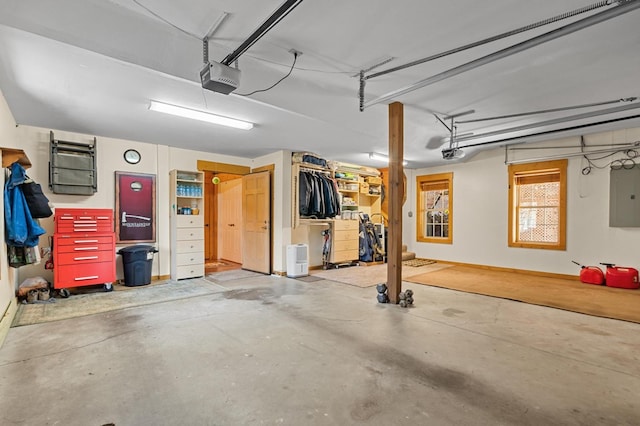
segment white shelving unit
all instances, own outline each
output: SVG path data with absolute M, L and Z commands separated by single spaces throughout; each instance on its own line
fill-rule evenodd
M 170 174 L 171 206 L 171 278 L 175 280 L 203 276 L 204 272 L 204 173 L 195 171 L 172 170 Z

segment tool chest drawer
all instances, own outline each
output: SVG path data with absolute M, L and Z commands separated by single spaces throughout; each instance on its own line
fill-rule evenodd
M 113 232 L 114 227 L 113 214 L 112 210 L 108 209 L 56 209 L 55 216 L 55 233 L 80 233 L 84 232 L 89 233 L 106 233 Z
M 60 253 L 59 252 L 58 257 L 56 260 L 59 265 L 80 264 L 92 263 L 97 262 L 106 262 L 110 261 L 113 256 L 113 252 L 109 251 L 91 251 L 93 252 Z
M 56 266 L 54 270 L 54 288 L 65 288 L 110 283 L 115 280 L 115 266 L 113 262 L 108 261 L 106 262 L 67 265 Z
M 72 253 L 78 254 L 95 252 L 100 251 L 114 252 L 114 247 L 112 243 L 100 243 L 102 244 L 82 245 L 58 245 L 56 252 L 59 255 L 69 253 L 74 254 Z M 54 243 L 55 245 L 55 238 Z
M 69 247 L 75 247 L 84 248 L 94 246 L 100 246 L 105 245 L 113 246 L 115 242 L 113 235 L 91 235 L 86 237 L 75 235 L 64 235 L 55 234 L 54 244 L 60 247 L 61 250 L 73 250 Z

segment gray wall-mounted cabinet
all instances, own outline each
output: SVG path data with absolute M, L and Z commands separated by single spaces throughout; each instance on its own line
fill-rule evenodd
M 83 143 L 63 141 L 54 138 L 53 132 L 50 132 L 50 152 L 49 175 L 49 186 L 53 193 L 60 194 L 85 195 L 93 195 L 97 190 L 97 178 L 96 139 L 94 138 L 93 143 Z

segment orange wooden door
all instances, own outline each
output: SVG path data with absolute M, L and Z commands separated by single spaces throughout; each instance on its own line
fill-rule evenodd
M 242 214 L 243 224 L 242 253 L 243 263 L 242 268 L 267 274 L 271 274 L 270 255 L 270 229 L 271 225 L 270 210 L 271 195 L 270 190 L 270 172 L 253 173 L 242 177 Z
M 217 204 L 216 200 L 217 194 L 217 185 L 212 184 L 212 179 L 214 175 L 212 172 L 205 172 L 205 180 L 204 184 L 205 196 L 205 208 L 203 213 L 204 217 L 205 235 L 205 262 L 211 262 L 218 259 L 217 250 Z
M 235 179 L 223 182 L 218 185 L 218 200 L 217 204 L 218 214 L 218 258 L 237 263 L 242 263 L 242 230 L 243 226 L 242 219 L 242 179 Z

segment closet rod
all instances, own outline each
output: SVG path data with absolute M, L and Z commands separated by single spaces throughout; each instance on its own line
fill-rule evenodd
M 330 171 L 326 170 L 315 169 L 302 166 L 300 167 L 300 171 L 317 173 L 321 173 L 325 174 L 330 175 Z

